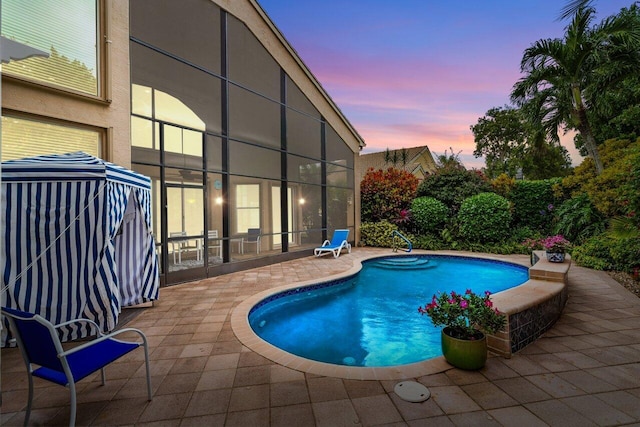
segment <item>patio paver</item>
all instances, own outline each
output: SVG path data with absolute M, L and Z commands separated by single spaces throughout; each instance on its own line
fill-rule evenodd
M 570 426 L 640 424 L 640 300 L 604 273 L 572 266 L 569 273 L 569 298 L 561 319 L 537 341 L 509 359 L 490 357 L 482 371 L 470 372 L 449 368 L 439 372 L 419 373 L 413 378 L 430 388 L 433 397 L 421 404 L 402 401 L 392 390 L 397 380 L 361 381 L 307 373 L 278 364 L 248 349 L 236 338 L 230 324 L 232 310 L 246 298 L 268 289 L 300 281 L 324 278 L 351 269 L 356 261 L 374 254 L 389 255 L 389 249 L 354 248 L 353 252 L 339 257 L 310 257 L 161 289 L 161 299 L 152 307 L 144 310 L 126 326 L 141 328 L 149 337 L 154 400 L 146 402 L 143 359 L 136 352 L 107 367 L 107 387 L 101 387 L 99 375 L 93 375 L 78 384 L 78 425 L 108 426 L 153 424 L 182 426 L 219 425 L 312 426 L 426 425 L 435 426 L 471 425 L 506 426 L 517 425 L 538 426 L 549 425 Z M 26 374 L 18 349 L 6 348 L 1 351 L 2 404 L 0 422 L 4 426 L 22 425 L 27 395 Z M 69 402 L 67 390 L 36 379 L 36 389 L 30 425 L 64 425 L 68 423 Z M 521 256 L 491 256 L 503 259 L 526 259 Z

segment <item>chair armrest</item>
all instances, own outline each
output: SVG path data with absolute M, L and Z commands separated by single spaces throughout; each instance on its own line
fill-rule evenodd
M 99 325 L 94 321 L 89 319 L 83 318 L 78 318 L 80 319 L 75 319 L 67 321 L 54 325 L 54 328 L 57 329 L 62 327 L 79 323 L 87 323 L 91 325 L 93 330 L 94 328 L 97 336 L 103 336 L 103 334 L 100 329 Z
M 133 328 L 125 328 L 108 334 L 102 335 L 94 340 L 90 341 L 78 346 L 74 347 L 59 354 L 58 357 L 67 356 L 74 353 L 96 344 L 102 341 L 113 338 L 116 336 L 126 332 L 135 332 L 142 338 L 142 342 L 134 342 L 142 345 L 147 346 L 147 340 L 145 334 L 141 331 L 137 329 Z M 120 341 L 123 342 L 132 342 L 130 341 Z
M 325 240 L 322 245 L 322 247 L 329 245 L 330 245 L 331 242 L 329 240 Z

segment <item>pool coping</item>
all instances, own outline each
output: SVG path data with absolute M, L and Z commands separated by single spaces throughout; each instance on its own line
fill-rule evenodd
M 321 280 L 315 279 L 293 283 L 272 288 L 253 295 L 245 299 L 231 312 L 231 326 L 234 333 L 241 343 L 253 351 L 270 360 L 283 366 L 296 370 L 323 376 L 347 379 L 368 380 L 396 380 L 413 378 L 443 372 L 453 367 L 441 356 L 410 364 L 387 367 L 357 367 L 337 365 L 315 361 L 291 354 L 265 341 L 253 332 L 248 319 L 249 312 L 258 303 L 271 296 L 284 291 L 312 285 L 322 282 L 337 280 L 354 275 L 362 269 L 362 262 L 383 256 L 406 256 L 406 253 L 384 254 L 373 254 L 360 260 L 354 260 L 354 265 L 348 270 L 325 278 Z M 414 250 L 415 255 L 441 255 L 483 259 L 510 263 L 530 267 L 528 263 L 518 260 L 507 260 L 497 255 L 450 251 L 438 251 Z M 511 291 L 522 287 L 531 281 L 531 279 L 521 285 L 503 292 Z M 492 295 L 498 297 L 502 292 Z

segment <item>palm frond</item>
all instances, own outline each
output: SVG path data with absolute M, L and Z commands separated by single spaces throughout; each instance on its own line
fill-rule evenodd
M 591 7 L 593 0 L 572 0 L 567 2 L 567 3 L 561 10 L 561 14 L 557 20 L 564 20 L 574 15 L 579 9 Z
M 610 226 L 609 231 L 615 236 L 619 238 L 636 238 L 640 237 L 640 229 L 636 223 L 631 218 L 625 217 L 617 217 L 610 220 Z

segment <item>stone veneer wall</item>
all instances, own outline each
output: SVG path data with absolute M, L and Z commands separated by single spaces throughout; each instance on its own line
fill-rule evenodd
M 565 286 L 560 294 L 555 295 L 550 299 L 540 304 L 509 316 L 509 335 L 511 347 L 511 353 L 515 353 L 533 342 L 545 332 L 553 326 L 560 316 L 567 300 L 567 289 Z
M 547 261 L 544 252 L 536 252 L 532 258 L 536 264 L 529 269 L 529 280 L 518 287 L 496 294 L 492 299 L 496 307 L 507 315 L 507 324 L 503 331 L 487 337 L 489 350 L 504 357 L 508 357 L 533 342 L 551 327 L 560 316 L 567 300 L 567 277 L 571 262 L 569 255 L 564 263 L 551 263 Z

